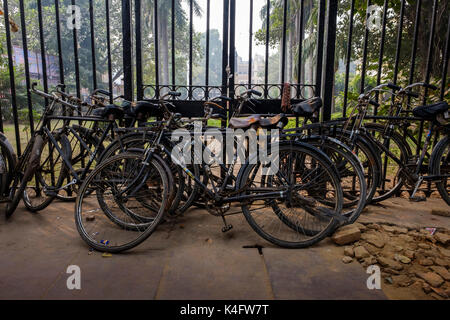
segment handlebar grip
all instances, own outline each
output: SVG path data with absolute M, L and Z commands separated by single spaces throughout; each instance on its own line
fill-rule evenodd
M 436 86 L 431 84 L 425 83 L 424 82 L 423 86 L 429 89 L 433 90 L 437 90 L 439 88 Z
M 396 85 L 392 83 L 388 83 L 387 86 L 389 88 L 395 91 L 397 91 L 401 90 L 401 87 Z
M 418 93 L 410 91 L 406 91 L 406 95 L 407 95 L 414 98 L 419 98 L 420 95 Z
M 216 98 L 223 100 L 232 102 L 231 101 L 234 99 L 225 96 L 220 96 Z
M 110 92 L 103 89 L 96 89 L 93 94 L 97 94 L 98 93 L 108 96 L 110 96 Z
M 251 89 L 253 90 L 249 90 L 250 93 L 260 97 L 261 95 L 262 97 L 262 93 L 258 91 Z
M 170 91 L 169 93 L 168 91 L 168 94 L 174 97 L 178 97 L 182 95 L 180 94 L 182 93 L 174 91 Z
M 379 107 L 381 105 L 379 103 L 373 100 L 369 100 L 369 104 L 370 104 L 376 107 Z

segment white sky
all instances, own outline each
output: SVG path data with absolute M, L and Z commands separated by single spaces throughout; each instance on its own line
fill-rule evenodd
M 249 52 L 249 33 L 250 11 L 250 0 L 238 0 L 236 3 L 236 39 L 235 43 L 237 52 L 244 60 L 248 60 Z M 222 40 L 223 20 L 223 0 L 211 0 L 210 24 L 210 28 L 219 30 L 221 38 Z M 198 32 L 206 30 L 206 16 L 207 0 L 197 0 L 203 9 L 203 14 L 201 18 L 194 16 L 193 22 L 194 26 L 194 30 Z M 253 0 L 253 35 L 262 25 L 259 13 L 266 0 Z M 258 54 L 264 56 L 265 54 L 265 46 L 255 46 L 255 40 L 253 40 L 253 55 Z M 183 5 L 187 13 L 189 12 L 189 8 L 188 1 L 184 1 Z

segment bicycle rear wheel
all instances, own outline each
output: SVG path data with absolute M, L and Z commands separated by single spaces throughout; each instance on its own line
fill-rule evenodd
M 381 181 L 380 185 L 372 200 L 374 203 L 382 201 L 398 194 L 404 184 L 405 180 L 401 170 L 403 170 L 399 164 L 393 160 L 393 158 L 384 152 L 381 148 L 374 144 L 374 147 L 378 150 L 382 162 Z M 399 159 L 406 165 L 408 161 L 411 157 L 412 153 L 407 143 L 401 135 L 397 132 L 393 132 L 387 140 L 385 137 L 385 125 L 374 123 L 366 123 L 364 126 L 371 138 L 374 139 L 382 144 L 386 144 L 389 149 L 389 151 Z
M 239 189 L 243 189 L 242 195 L 250 196 L 259 195 L 269 192 L 279 192 L 280 196 L 276 199 L 262 199 L 252 200 L 251 198 L 242 204 L 242 210 L 246 219 L 255 232 L 268 241 L 279 246 L 289 248 L 304 248 L 319 242 L 330 234 L 340 222 L 343 203 L 343 196 L 338 175 L 333 165 L 327 156 L 312 146 L 304 143 L 287 142 L 279 145 L 279 169 L 276 174 L 266 175 L 262 172 L 263 165 L 259 163 L 246 165 L 243 169 L 239 183 Z M 280 195 L 284 193 L 284 198 Z
M 11 184 L 9 188 L 9 200 L 6 204 L 5 212 L 6 218 L 10 218 L 15 211 L 22 197 L 28 182 L 31 180 L 40 162 L 41 151 L 43 147 L 44 141 L 43 137 L 38 135 L 38 136 L 31 138 L 35 141 L 32 141 L 32 147 L 28 146 L 20 160 L 20 166 L 17 170 Z
M 63 185 L 65 179 L 68 175 L 68 169 L 63 160 L 63 155 L 69 159 L 71 151 L 70 143 L 65 134 L 61 133 L 54 133 L 54 136 L 63 154 L 60 154 L 53 143 L 49 141 L 48 137 L 44 137 L 43 147 L 41 153 L 39 164 L 32 178 L 27 184 L 23 194 L 24 203 L 29 211 L 34 212 L 42 210 L 48 206 L 56 197 L 58 193 L 58 189 Z
M 438 143 L 435 148 L 432 154 L 430 164 L 430 170 L 429 170 L 432 175 L 445 176 L 440 179 L 436 184 L 438 190 L 441 196 L 446 203 L 450 206 L 450 185 L 448 175 L 450 175 L 450 138 L 447 136 Z
M 75 220 L 78 232 L 84 241 L 92 248 L 99 251 L 115 253 L 131 249 L 146 240 L 154 231 L 163 218 L 167 206 L 169 185 L 166 174 L 163 167 L 153 158 L 147 165 L 143 164 L 143 156 L 138 154 L 125 153 L 113 157 L 101 163 L 86 179 L 80 188 L 76 202 L 75 211 Z M 146 207 L 141 203 L 145 201 Z M 150 205 L 154 210 L 149 210 Z M 138 176 L 141 171 L 142 175 Z
M 301 140 L 315 146 L 324 152 L 334 164 L 338 170 L 342 188 L 343 190 L 343 206 L 344 210 L 342 214 L 348 218 L 348 223 L 353 223 L 360 215 L 366 204 L 367 190 L 366 183 L 362 166 L 359 160 L 346 145 L 332 138 L 325 137 L 310 136 Z

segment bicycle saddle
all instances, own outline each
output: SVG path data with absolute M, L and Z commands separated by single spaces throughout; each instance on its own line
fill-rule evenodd
M 323 104 L 322 99 L 319 97 L 316 97 L 309 99 L 299 103 L 292 105 L 292 108 L 293 112 L 296 116 L 305 117 L 311 117 L 315 113 L 319 111 Z
M 135 115 L 138 120 L 145 119 L 146 119 L 153 116 L 160 116 L 161 112 L 159 104 L 155 104 L 147 101 L 138 101 L 134 109 L 134 113 Z
M 115 105 L 107 105 L 106 107 L 98 108 L 93 111 L 93 115 L 98 116 L 105 119 L 115 120 L 116 119 L 122 119 L 124 116 L 124 110 L 121 108 Z
M 436 118 L 439 114 L 442 114 L 449 110 L 449 104 L 448 106 L 447 102 L 442 101 L 437 103 L 417 107 L 412 110 L 414 116 L 427 120 L 432 120 Z
M 259 121 L 259 123 L 262 128 L 273 129 L 277 128 L 281 129 L 287 125 L 289 121 L 289 119 L 283 114 L 279 114 L 277 115 L 272 117 L 264 118 Z
M 244 118 L 231 118 L 229 124 L 230 124 L 230 128 L 239 129 L 244 129 L 252 127 L 253 125 L 257 125 L 261 119 L 261 115 L 254 115 Z

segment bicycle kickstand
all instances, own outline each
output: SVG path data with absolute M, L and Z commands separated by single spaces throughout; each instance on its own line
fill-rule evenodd
M 419 202 L 426 201 L 426 197 L 416 196 L 415 196 L 418 190 L 424 179 L 422 176 L 420 176 L 416 184 L 412 194 L 409 199 L 411 201 L 415 202 Z
M 222 228 L 222 232 L 225 233 L 231 230 L 234 227 L 230 224 L 227 224 L 226 220 L 224 215 L 221 215 L 223 222 L 225 226 Z

